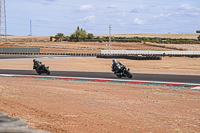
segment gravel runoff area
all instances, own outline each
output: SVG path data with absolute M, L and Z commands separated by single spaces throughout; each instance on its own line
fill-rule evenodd
M 126 132 L 142 132 L 140 133 L 149 132 L 171 132 L 180 132 L 184 133 L 193 132 L 200 132 L 200 91 L 187 88 L 162 86 L 131 84 L 108 83 L 92 82 L 85 82 L 65 80 L 51 80 L 27 78 L 22 78 L 0 77 L 1 84 L 0 85 L 0 111 L 9 115 L 9 116 L 22 119 L 27 122 L 29 128 L 41 129 L 55 133 L 64 133 L 68 132 L 75 133 L 80 132 L 84 133 L 93 132 L 119 133 Z
M 0 77 L 0 111 L 9 115 L 9 116 L 22 119 L 27 122 L 29 127 L 49 131 L 54 133 L 79 132 L 153 132 L 181 132 L 185 133 L 192 132 L 200 132 L 200 91 L 182 87 L 157 86 L 153 85 L 126 84 L 94 82 L 85 82 L 65 80 L 52 80 L 28 78 L 22 78 Z M 132 72 L 157 73 L 161 73 L 199 75 L 200 58 L 172 58 L 166 57 L 162 60 L 140 61 L 135 60 L 117 59 L 130 68 Z M 112 59 L 99 59 L 92 57 L 59 57 L 53 58 L 46 57 L 37 59 L 50 67 L 50 70 L 99 71 L 111 71 Z M 28 58 L 24 59 L 0 59 L 0 69 L 32 69 L 32 58 Z

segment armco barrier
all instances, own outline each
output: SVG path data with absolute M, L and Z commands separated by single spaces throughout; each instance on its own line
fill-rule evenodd
M 104 55 L 101 54 L 96 56 L 98 58 L 121 58 L 135 60 L 161 60 L 163 59 L 159 56 L 155 55 L 147 55 L 143 56 L 139 55 Z
M 28 128 L 28 127 L 27 123 L 23 120 L 18 118 L 9 117 L 9 116 L 5 114 L 0 112 L 0 133 L 51 133 L 46 131 L 36 129 L 32 129 Z

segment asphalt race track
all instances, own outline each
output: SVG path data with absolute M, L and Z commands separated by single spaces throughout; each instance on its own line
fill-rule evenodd
M 133 74 L 133 78 L 131 79 L 125 78 L 121 78 L 121 80 L 140 80 L 151 81 L 168 82 L 172 82 L 189 83 L 200 84 L 200 76 L 194 75 L 180 75 L 162 74 L 151 74 L 135 73 L 131 73 Z M 95 78 L 112 79 L 120 79 L 111 72 L 91 72 L 67 71 L 51 71 L 51 72 L 50 76 L 54 76 L 71 77 L 78 77 Z M 0 74 L 4 74 L 29 75 L 45 76 L 49 76 L 45 74 L 39 75 L 33 70 L 16 70 L 0 69 Z

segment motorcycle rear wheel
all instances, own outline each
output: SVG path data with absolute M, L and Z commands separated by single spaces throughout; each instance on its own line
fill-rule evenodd
M 117 75 L 118 79 L 119 78 L 123 77 L 121 75 Z
M 50 71 L 48 70 L 46 70 L 46 74 L 49 75 L 50 75 Z
M 47 75 L 50 75 L 50 72 L 46 72 Z

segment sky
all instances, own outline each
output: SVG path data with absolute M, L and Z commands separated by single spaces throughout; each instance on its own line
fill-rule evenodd
M 70 35 L 75 32 L 78 26 L 83 29 L 88 33 L 93 33 L 94 35 L 105 34 L 109 34 L 109 25 L 111 25 L 111 34 L 127 34 L 162 33 L 194 33 L 198 30 L 200 30 L 200 0 L 6 0 L 6 15 L 7 35 L 55 35 L 58 33 L 62 33 L 66 35 Z

